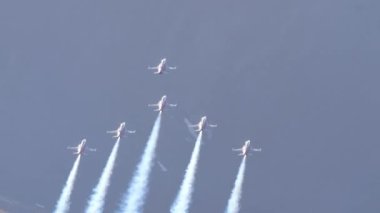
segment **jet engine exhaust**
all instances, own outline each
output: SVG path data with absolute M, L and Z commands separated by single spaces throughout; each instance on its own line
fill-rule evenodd
M 149 176 L 153 165 L 154 164 L 155 150 L 157 143 L 161 122 L 161 112 L 160 112 L 154 124 L 151 134 L 149 138 L 143 154 L 139 163 L 137 166 L 128 189 L 126 193 L 124 194 L 122 203 L 121 204 L 119 212 L 128 213 L 138 213 L 143 211 L 142 206 L 144 202 L 148 189 Z
M 177 213 L 179 212 L 184 213 L 188 212 L 189 206 L 191 202 L 191 198 L 193 190 L 195 177 L 200 150 L 201 145 L 202 141 L 202 137 L 203 131 L 201 131 L 198 135 L 194 148 L 192 153 L 191 158 L 186 170 L 182 184 L 175 200 L 171 207 L 170 212 L 173 213 Z
M 105 196 L 106 196 L 114 166 L 117 155 L 118 149 L 119 147 L 120 137 L 119 137 L 114 145 L 110 155 L 104 168 L 101 176 L 98 183 L 94 189 L 93 187 L 93 194 L 92 194 L 90 199 L 88 202 L 86 212 L 89 213 L 99 213 L 103 212 L 104 205 L 105 201 Z
M 57 213 L 63 213 L 68 212 L 68 211 L 70 207 L 70 198 L 71 194 L 74 184 L 79 166 L 80 158 L 81 160 L 81 155 L 78 155 L 78 156 L 71 170 L 65 185 L 63 189 L 59 199 L 57 202 L 56 207 L 54 212 Z
M 226 208 L 225 213 L 238 213 L 240 208 L 239 202 L 240 202 L 241 195 L 242 191 L 242 188 L 244 177 L 246 162 L 246 156 L 243 157 L 245 158 L 243 158 L 240 166 L 238 172 L 234 185 L 234 187 L 232 191 Z

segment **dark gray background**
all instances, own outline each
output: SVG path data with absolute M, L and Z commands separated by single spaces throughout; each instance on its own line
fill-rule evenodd
M 205 114 L 210 121 L 219 125 L 203 143 L 200 158 L 191 212 L 222 212 L 226 205 L 241 158 L 231 152 L 231 148 L 241 146 L 246 138 L 253 140 L 253 144 L 262 147 L 264 151 L 249 158 L 245 178 L 241 212 L 280 212 L 284 213 L 305 212 L 380 212 L 379 125 L 380 12 L 380 2 L 376 0 L 335 0 L 307 1 L 303 0 L 207 1 L 134 0 L 130 1 L 69 0 L 65 1 L 36 0 L 0 1 L 0 195 L 15 200 L 16 204 L 0 201 L 0 208 L 16 212 L 50 212 L 54 207 L 75 158 L 65 147 L 78 144 L 82 138 L 87 137 L 89 146 L 99 149 L 82 159 L 72 198 L 72 212 L 82 212 L 105 164 L 114 142 L 104 131 L 117 127 L 118 123 L 126 120 L 128 128 L 137 130 L 136 134 L 122 141 L 106 203 L 106 212 L 111 212 L 117 208 L 142 152 L 156 116 L 147 106 L 167 93 L 169 102 L 179 103 L 177 109 L 165 112 L 157 150 L 158 159 L 169 169 L 166 173 L 155 167 L 151 177 L 150 190 L 145 207 L 146 212 L 167 212 L 178 190 L 195 141 L 186 128 L 184 117 L 195 123 Z M 179 67 L 166 76 L 155 76 L 145 67 L 157 64 L 162 57 L 167 57 L 169 64 Z M 35 203 L 42 204 L 45 208 L 37 207 Z

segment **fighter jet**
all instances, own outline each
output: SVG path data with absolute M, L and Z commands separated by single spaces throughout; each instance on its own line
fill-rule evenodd
M 136 132 L 135 130 L 127 130 L 125 127 L 126 123 L 124 122 L 122 122 L 116 130 L 113 130 L 107 131 L 107 133 L 114 134 L 113 138 L 120 138 L 125 137 L 127 133 L 131 133 L 132 134 Z
M 153 73 L 156 74 L 162 74 L 166 73 L 167 68 L 168 69 L 173 70 L 177 68 L 175 67 L 173 67 L 167 66 L 167 59 L 165 58 L 163 58 L 157 66 L 153 67 L 148 67 L 148 69 L 158 70 L 157 71 Z
M 81 143 L 78 146 L 74 147 L 67 147 L 67 149 L 72 149 L 77 151 L 72 154 L 78 155 L 80 155 L 84 154 L 84 152 L 88 150 L 89 151 L 96 151 L 96 149 L 91 148 L 87 148 L 86 145 L 86 139 L 82 139 Z
M 196 127 L 195 132 L 200 132 L 205 130 L 206 126 L 214 128 L 214 127 L 218 127 L 217 126 L 216 124 L 208 124 L 207 122 L 207 118 L 208 117 L 204 116 L 200 119 L 202 120 L 197 124 L 191 125 L 188 126 L 192 127 Z
M 167 100 L 167 96 L 165 95 L 163 96 L 162 97 L 158 103 L 154 104 L 150 104 L 147 106 L 152 107 L 158 107 L 153 111 L 157 111 L 162 112 L 165 108 L 166 106 L 175 107 L 178 105 L 176 104 L 171 104 L 167 103 L 166 98 Z
M 247 140 L 241 148 L 235 149 L 231 149 L 234 151 L 238 151 L 242 152 L 238 155 L 241 156 L 247 156 L 250 152 L 251 151 L 256 151 L 261 152 L 261 148 L 250 148 L 250 140 Z

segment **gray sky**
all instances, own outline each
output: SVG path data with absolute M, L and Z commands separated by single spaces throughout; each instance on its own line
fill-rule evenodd
M 44 205 L 47 213 L 53 209 L 75 158 L 65 147 L 78 144 L 82 138 L 87 137 L 89 146 L 96 147 L 98 151 L 83 158 L 72 197 L 72 212 L 81 212 L 102 171 L 114 142 L 104 131 L 117 127 L 118 123 L 126 121 L 129 128 L 138 130 L 136 134 L 122 141 L 106 204 L 106 212 L 115 211 L 128 184 L 148 138 L 156 115 L 146 104 L 156 102 L 165 93 L 170 102 L 178 103 L 178 108 L 165 112 L 157 150 L 158 159 L 169 169 L 165 174 L 157 167 L 153 170 L 148 198 L 145 207 L 146 212 L 167 212 L 178 190 L 195 141 L 186 128 L 184 117 L 195 123 L 204 115 L 219 126 L 202 145 L 191 212 L 222 212 L 226 205 L 241 158 L 231 152 L 231 147 L 240 147 L 247 138 L 264 151 L 248 158 L 241 212 L 335 212 L 379 212 L 380 183 L 378 130 L 380 119 L 379 113 L 380 23 L 380 2 L 372 0 L 298 1 L 265 0 L 253 1 L 117 1 L 69 1 L 61 2 L 44 0 L 26 1 L 0 1 L 0 133 L 1 137 L 0 164 L 0 195 L 14 199 L 26 206 Z M 149 65 L 156 65 L 162 57 L 167 57 L 169 64 L 179 67 L 166 76 L 157 76 L 145 69 Z M 0 206 L 17 212 L 17 206 L 10 207 L 0 201 Z

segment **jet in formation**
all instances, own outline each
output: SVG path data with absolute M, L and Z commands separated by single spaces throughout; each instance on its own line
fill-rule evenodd
M 200 132 L 205 130 L 206 127 L 211 127 L 213 128 L 218 126 L 215 124 L 209 124 L 207 121 L 207 117 L 205 116 L 203 116 L 198 124 L 190 125 L 190 127 L 197 128 L 193 131 L 198 132 Z
M 239 156 L 247 156 L 250 152 L 251 151 L 256 151 L 260 152 L 261 150 L 261 148 L 251 148 L 250 145 L 250 140 L 247 140 L 241 148 L 235 149 L 231 149 L 234 151 L 238 151 L 240 152 Z
M 127 132 L 132 134 L 136 132 L 135 130 L 127 130 L 126 127 L 126 123 L 124 122 L 122 122 L 116 130 L 112 130 L 106 132 L 108 133 L 113 134 L 115 134 L 111 137 L 116 138 L 121 138 L 126 137 Z
M 175 107 L 178 105 L 176 104 L 171 104 L 167 103 L 167 96 L 166 95 L 162 96 L 162 97 L 158 103 L 154 104 L 150 104 L 147 106 L 152 107 L 156 107 L 156 109 L 154 111 L 162 112 L 165 108 L 167 106 L 171 107 Z
M 148 67 L 148 69 L 157 70 L 153 73 L 156 74 L 165 74 L 167 71 L 167 69 L 174 70 L 177 68 L 175 67 L 167 66 L 167 59 L 165 58 L 163 58 L 157 66 L 153 67 Z
M 86 139 L 82 139 L 82 140 L 78 146 L 74 147 L 67 147 L 67 149 L 72 149 L 77 151 L 72 154 L 78 155 L 81 155 L 85 153 L 85 151 L 96 151 L 96 149 L 86 147 Z

